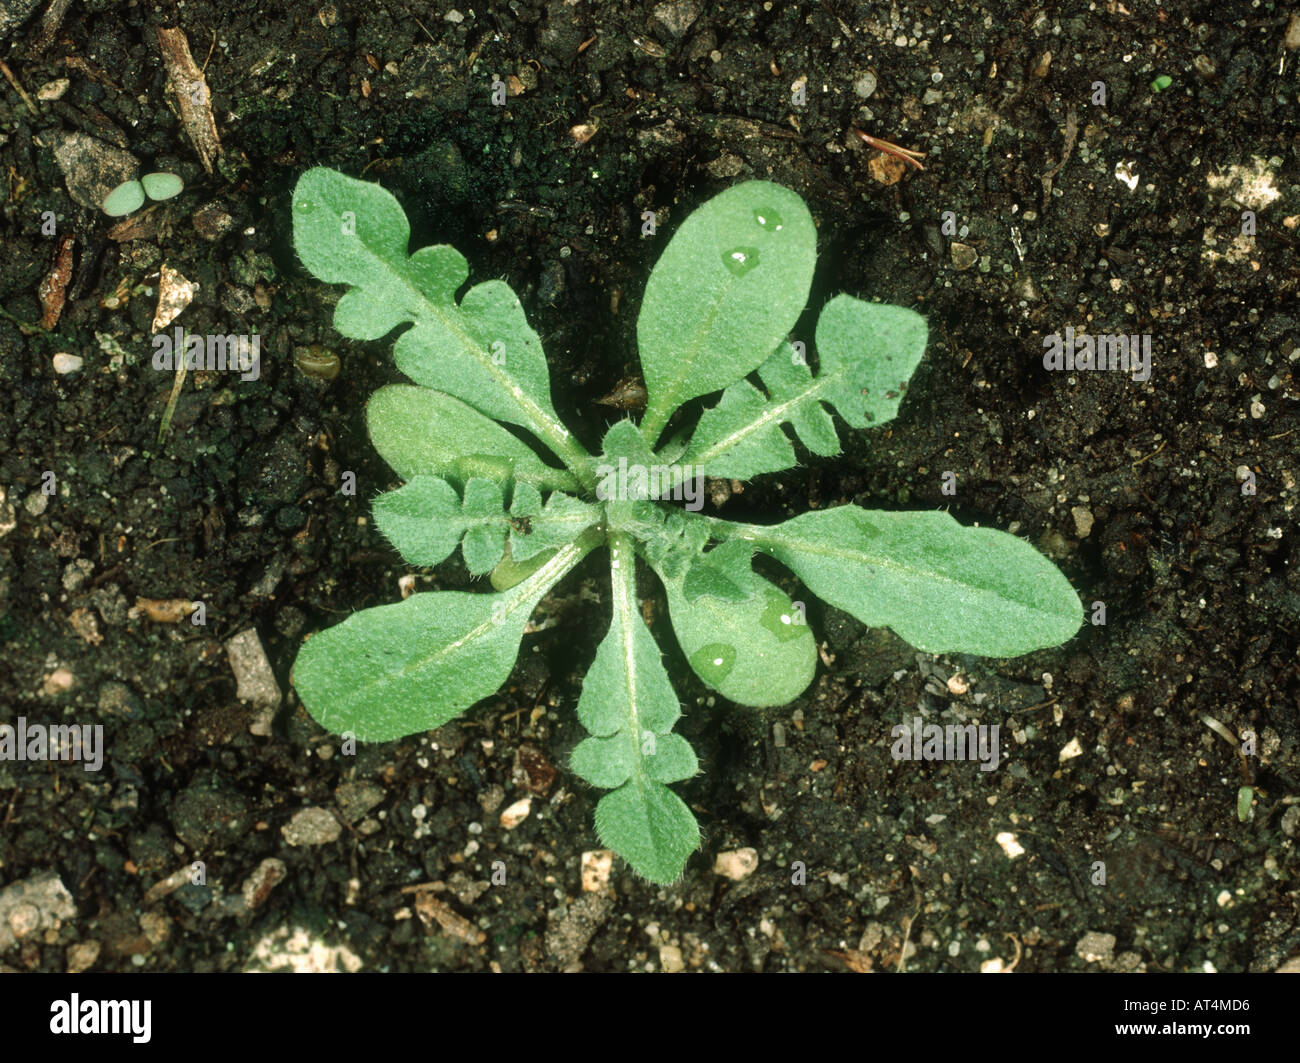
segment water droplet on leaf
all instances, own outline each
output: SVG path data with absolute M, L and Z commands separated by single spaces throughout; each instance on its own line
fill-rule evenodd
M 762 625 L 776 636 L 779 641 L 786 642 L 805 634 L 807 629 L 797 621 L 792 604 L 776 591 L 769 594 L 768 605 L 761 618 Z
M 734 667 L 737 654 L 734 647 L 719 643 L 710 643 L 704 645 L 691 656 L 690 662 L 694 670 L 708 683 L 715 686 L 724 680 Z
M 779 213 L 771 208 L 759 208 L 754 211 L 755 220 L 760 226 L 769 231 L 780 231 L 783 227 L 783 222 Z
M 730 272 L 738 276 L 744 276 L 759 265 L 759 254 L 757 248 L 747 247 L 739 247 L 722 253 L 723 262 Z

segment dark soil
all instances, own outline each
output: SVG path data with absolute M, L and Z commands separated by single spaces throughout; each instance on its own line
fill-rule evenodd
M 1232 2 L 1076 4 L 1060 15 L 1014 3 L 673 5 L 514 1 L 435 12 L 426 4 L 125 4 L 90 0 L 42 38 L 43 7 L 5 34 L 5 60 L 33 108 L 6 82 L 0 101 L 5 250 L 0 272 L 0 708 L 4 719 L 104 725 L 107 757 L 98 774 L 73 763 L 0 762 L 0 883 L 56 871 L 77 912 L 3 952 L 4 966 L 36 970 L 234 970 L 286 962 L 382 970 L 688 969 L 737 970 L 974 970 L 994 959 L 1022 970 L 1271 971 L 1300 953 L 1300 653 L 1298 261 L 1300 51 L 1286 47 L 1287 4 Z M 467 254 L 474 278 L 507 278 L 548 351 L 557 408 L 590 448 L 619 411 L 597 402 L 637 372 L 634 320 L 649 267 L 689 209 L 736 181 L 760 176 L 798 190 L 820 226 L 820 259 L 808 318 L 836 291 L 918 308 L 932 339 L 897 420 L 885 430 L 842 433 L 847 453 L 748 485 L 719 508 L 728 517 L 774 521 L 812 507 L 948 508 L 963 521 L 1013 530 L 1056 559 L 1096 618 L 1067 645 L 1012 661 L 931 657 L 810 601 L 827 662 L 803 698 L 777 711 L 714 704 L 676 650 L 661 607 L 657 624 L 704 773 L 678 789 L 700 815 L 705 841 L 676 888 L 649 887 L 616 860 L 608 896 L 581 891 L 596 793 L 566 772 L 582 675 L 607 624 L 602 563 L 589 560 L 544 602 L 509 685 L 452 726 L 345 755 L 296 703 L 288 673 L 303 638 L 364 606 L 397 600 L 405 567 L 367 521 L 368 499 L 396 483 L 364 433 L 364 400 L 395 372 L 390 340 L 353 344 L 330 329 L 334 289 L 306 275 L 290 247 L 289 195 L 300 172 L 317 163 L 383 182 L 411 215 L 414 246 L 449 241 Z M 54 148 L 78 131 L 187 179 L 185 193 L 156 207 L 141 239 L 109 239 L 114 220 L 72 199 Z M 190 373 L 162 445 L 157 442 L 174 375 L 151 368 L 151 325 L 163 263 L 200 286 L 177 322 L 197 334 L 260 333 L 261 377 Z M 893 761 L 890 730 L 922 709 L 1002 725 L 1003 766 Z M 156 30 L 180 25 L 209 84 L 223 155 L 207 175 L 168 90 Z M 1152 336 L 1152 375 L 1045 371 L 1041 338 L 1067 329 Z M 240 698 L 224 643 L 254 628 L 284 694 L 273 723 Z M 854 129 L 926 153 L 924 167 L 883 185 Z M 74 264 L 61 320 L 46 331 L 37 292 L 70 234 Z M 337 841 L 291 846 L 281 830 L 304 808 L 332 809 L 346 824 Z M 136 599 L 202 601 L 206 624 L 152 620 Z M 755 848 L 759 869 L 737 883 L 713 871 L 718 853 Z M 337 379 L 307 376 L 294 361 L 314 343 L 342 359 Z M 419 587 L 468 586 L 460 561 L 414 576 Z M 532 814 L 510 832 L 498 816 L 533 788 Z M 199 860 L 207 883 L 149 889 Z M 1257 739 L 1243 758 L 1204 719 Z M 56 353 L 83 357 L 79 373 L 55 373 Z M 658 234 L 641 237 L 644 210 L 658 212 Z M 496 78 L 514 94 L 493 106 Z

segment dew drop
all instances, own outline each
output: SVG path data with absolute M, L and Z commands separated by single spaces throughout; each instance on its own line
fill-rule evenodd
M 769 231 L 780 231 L 783 227 L 783 220 L 778 212 L 770 208 L 761 208 L 754 210 L 754 219 L 760 226 Z
M 713 686 L 722 682 L 733 669 L 737 655 L 736 649 L 729 645 L 718 643 L 708 643 L 698 649 L 690 658 L 691 666 L 705 682 Z
M 769 596 L 769 603 L 760 621 L 765 628 L 774 634 L 779 641 L 786 642 L 804 635 L 807 630 L 805 626 L 795 622 L 794 609 L 791 603 L 778 593 L 773 592 Z
M 743 276 L 751 271 L 759 265 L 759 253 L 757 249 L 752 247 L 738 247 L 723 253 L 722 260 L 727 269 L 737 276 Z

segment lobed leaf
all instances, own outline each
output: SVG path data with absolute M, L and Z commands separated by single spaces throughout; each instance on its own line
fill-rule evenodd
M 752 181 L 730 187 L 695 210 L 682 224 L 651 272 L 637 323 L 638 346 L 649 400 L 643 424 L 646 439 L 653 445 L 674 410 L 689 399 L 723 388 L 744 377 L 764 361 L 791 330 L 806 304 L 815 261 L 816 231 L 806 205 L 796 193 L 770 182 Z
M 1009 658 L 1063 643 L 1074 635 L 1084 620 L 1079 599 L 1066 577 L 1031 545 L 1007 533 L 991 529 L 963 527 L 946 512 L 883 512 L 848 505 L 827 510 L 810 512 L 773 527 L 743 526 L 746 539 L 790 568 L 814 594 L 870 626 L 888 626 L 914 647 L 927 652 L 958 652 Z
M 467 278 L 469 269 L 463 256 L 448 245 L 425 247 L 408 256 L 409 224 L 397 200 L 379 185 L 354 179 L 325 168 L 314 168 L 301 175 L 293 195 L 294 244 L 307 269 L 323 281 L 353 285 L 336 306 L 334 324 L 339 333 L 354 339 L 373 340 L 408 322 L 414 324 L 394 344 L 396 365 L 417 383 L 452 395 L 496 419 L 528 428 L 572 467 L 580 467 L 587 456 L 561 424 L 552 406 L 547 365 L 539 340 L 528 325 L 517 297 L 501 280 L 476 284 L 458 305 L 454 294 Z
M 687 859 L 700 845 L 699 827 L 686 804 L 664 784 L 689 778 L 698 772 L 696 756 L 682 737 L 669 732 L 680 715 L 680 707 L 656 645 L 640 614 L 635 592 L 635 557 L 626 538 L 616 534 L 611 540 L 611 572 L 614 589 L 611 624 L 586 675 L 577 709 L 579 718 L 591 735 L 576 746 L 571 759 L 571 770 L 594 785 L 614 792 L 601 797 L 594 816 L 601 843 L 623 856 L 638 874 L 655 883 L 668 884 L 679 878 Z
M 585 555 L 591 546 L 570 543 L 519 585 L 500 593 L 429 592 L 416 594 L 399 603 L 369 608 L 308 639 L 299 652 L 292 669 L 292 681 L 309 713 L 321 726 L 336 733 L 350 732 L 364 741 L 387 741 L 441 726 L 478 701 L 496 692 L 512 671 L 527 620 L 540 598 Z
M 505 510 L 501 484 L 481 478 L 467 480 L 461 498 L 445 479 L 419 475 L 400 488 L 380 495 L 372 506 L 377 526 L 410 565 L 433 566 L 446 559 L 460 542 L 465 563 L 472 574 L 481 575 L 493 569 L 502 559 L 509 534 L 514 560 L 522 562 L 576 540 L 586 529 L 600 520 L 600 510 L 590 504 L 555 491 L 543 507 L 540 494 L 529 484 L 517 483 L 510 513 Z
M 581 533 L 599 522 L 602 516 L 599 508 L 587 502 L 561 492 L 552 492 L 543 506 L 539 492 L 529 483 L 519 483 L 515 488 L 511 509 L 510 549 L 513 561 L 519 563 L 529 562 L 543 552 L 557 548 L 577 539 Z
M 823 457 L 839 453 L 840 447 L 834 425 L 823 404 L 832 405 L 852 428 L 883 424 L 895 417 L 908 381 L 924 352 L 927 336 L 926 320 L 909 308 L 869 303 L 843 294 L 831 300 L 821 312 L 815 334 L 821 369 L 816 376 L 786 343 L 757 370 L 768 395 L 742 379 L 725 390 L 718 404 L 703 414 L 682 460 L 712 476 L 744 479 L 794 466 L 795 451 L 780 425 L 790 423 L 805 447 Z

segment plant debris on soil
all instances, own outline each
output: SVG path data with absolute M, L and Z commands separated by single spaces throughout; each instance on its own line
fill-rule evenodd
M 1103 2 L 1064 15 L 1003 1 L 724 5 L 527 0 L 433 11 L 428 5 L 141 5 L 0 0 L 0 173 L 5 174 L 0 332 L 0 723 L 102 734 L 100 771 L 74 760 L 0 758 L 0 967 L 34 971 L 221 970 L 1268 971 L 1300 968 L 1300 488 L 1300 123 L 1300 18 L 1285 4 Z M 746 710 L 718 700 L 668 651 L 703 774 L 677 789 L 700 815 L 704 841 L 678 886 L 651 887 L 602 851 L 589 825 L 596 794 L 567 771 L 580 680 L 604 631 L 599 572 L 586 563 L 541 604 L 510 683 L 453 724 L 400 742 L 351 746 L 320 730 L 295 699 L 289 670 L 302 639 L 357 610 L 424 588 L 472 588 L 465 570 L 408 571 L 368 521 L 369 499 L 397 483 L 364 433 L 364 397 L 397 378 L 389 339 L 351 343 L 329 327 L 339 290 L 314 282 L 294 260 L 288 199 L 299 173 L 317 164 L 380 182 L 403 202 L 415 246 L 451 242 L 469 257 L 472 279 L 507 279 L 548 352 L 556 408 L 589 446 L 641 396 L 634 323 L 648 270 L 688 211 L 733 182 L 760 177 L 797 190 L 818 221 L 820 263 L 802 335 L 835 290 L 918 309 L 930 322 L 930 346 L 895 423 L 843 436 L 847 453 L 744 484 L 711 484 L 711 512 L 769 522 L 821 507 L 933 508 L 1026 537 L 1070 575 L 1090 620 L 1069 644 L 1010 661 L 929 655 L 810 601 L 823 666 L 806 694 L 782 709 Z M 1001 765 L 893 759 L 894 730 L 916 719 L 1000 725 Z M 1069 335 L 1150 337 L 1151 374 L 1044 368 L 1045 338 Z M 256 369 L 192 367 L 160 357 L 185 336 L 258 339 Z M 157 170 L 179 175 L 184 192 L 117 220 L 100 208 L 114 186 Z M 640 588 L 662 646 L 673 645 L 658 587 Z

